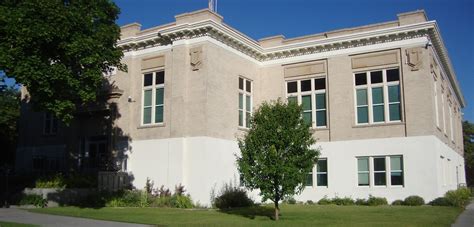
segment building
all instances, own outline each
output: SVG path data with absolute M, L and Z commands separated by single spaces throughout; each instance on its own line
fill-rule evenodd
M 175 16 L 175 22 L 144 30 L 136 23 L 121 27 L 122 35 L 118 45 L 125 51 L 123 61 L 128 67 L 128 72 L 119 72 L 107 76 L 109 85 L 102 104 L 93 105 L 79 112 L 75 122 L 69 127 L 61 126 L 51 115 L 29 111 L 26 100 L 23 109 L 17 171 L 77 169 L 83 171 L 114 170 L 126 171 L 132 176 L 135 187 L 143 188 L 147 178 L 171 188 L 180 183 L 184 185 L 195 201 L 208 204 L 212 188 L 218 189 L 222 183 L 238 179 L 234 155 L 239 153 L 236 139 L 247 131 L 249 117 L 260 102 L 281 98 L 298 102 L 304 107 L 303 118 L 312 123 L 314 135 L 321 149 L 321 158 L 308 176 L 307 188 L 295 199 L 316 201 L 323 197 L 339 197 L 366 198 L 370 195 L 386 197 L 390 201 L 420 194 L 427 202 L 465 183 L 461 119 L 461 109 L 466 105 L 436 22 L 428 20 L 424 11 L 403 13 L 394 21 L 288 39 L 282 36 L 269 37 L 256 41 L 225 24 L 222 16 L 208 10 L 201 10 Z M 23 98 L 28 98 L 24 89 Z

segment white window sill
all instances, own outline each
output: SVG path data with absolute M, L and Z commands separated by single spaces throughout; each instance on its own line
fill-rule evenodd
M 364 124 L 356 124 L 351 127 L 353 128 L 362 128 L 371 127 L 388 126 L 405 125 L 405 122 L 403 122 L 397 121 L 399 122 L 394 122 L 380 123 Z
M 241 127 L 243 126 L 238 126 L 238 130 L 244 131 L 248 132 L 250 129 L 251 128 Z
M 166 126 L 165 123 L 155 123 L 153 124 L 147 124 L 138 126 L 137 129 L 152 128 L 160 127 L 164 127 Z

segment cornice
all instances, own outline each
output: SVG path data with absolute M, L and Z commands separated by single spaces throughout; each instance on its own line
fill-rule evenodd
M 289 44 L 285 44 L 274 47 L 264 48 L 256 41 L 228 26 L 223 23 L 218 23 L 212 20 L 198 21 L 200 22 L 182 24 L 157 30 L 157 33 L 153 33 L 125 39 L 119 41 L 117 45 L 125 51 L 123 52 L 145 49 L 156 46 L 161 46 L 172 45 L 174 41 L 192 39 L 202 37 L 210 37 L 254 59 L 260 62 L 268 61 L 331 51 L 371 45 L 423 37 L 429 37 L 433 44 L 434 48 L 439 56 L 446 72 L 463 107 L 465 106 L 465 101 L 460 90 L 452 65 L 449 59 L 447 51 L 440 35 L 439 29 L 435 21 L 431 21 L 394 27 L 339 36 L 316 40 L 312 40 Z

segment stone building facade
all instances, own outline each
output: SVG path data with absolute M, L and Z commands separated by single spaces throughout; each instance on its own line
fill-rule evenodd
M 35 165 L 34 158 L 43 155 L 44 159 L 57 156 L 58 168 L 100 169 L 105 167 L 91 164 L 106 157 L 114 162 L 114 169 L 132 174 L 135 187 L 142 188 L 147 178 L 171 188 L 180 183 L 186 186 L 193 199 L 205 204 L 209 202 L 210 190 L 238 178 L 234 154 L 239 154 L 237 139 L 248 131 L 247 119 L 261 102 L 279 99 L 297 102 L 303 106 L 303 118 L 312 124 L 314 138 L 321 149 L 321 157 L 308 177 L 306 189 L 295 199 L 316 201 L 324 197 L 340 197 L 365 198 L 370 195 L 386 197 L 390 201 L 417 194 L 429 201 L 465 182 L 461 119 L 465 102 L 436 22 L 428 20 L 423 11 L 403 13 L 394 21 L 287 39 L 280 35 L 256 41 L 224 23 L 222 16 L 208 10 L 201 10 L 175 16 L 175 22 L 144 30 L 136 23 L 123 26 L 121 39 L 118 45 L 125 51 L 123 61 L 128 67 L 128 72 L 118 72 L 107 77 L 114 92 L 109 92 L 104 105 L 89 111 L 84 111 L 70 127 L 64 127 L 49 115 L 30 111 L 26 102 L 23 108 L 20 144 L 17 157 L 23 157 L 16 169 L 26 171 Z

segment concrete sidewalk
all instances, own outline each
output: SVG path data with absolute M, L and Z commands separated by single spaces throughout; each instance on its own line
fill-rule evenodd
M 118 222 L 104 221 L 90 219 L 71 217 L 52 215 L 34 213 L 19 209 L 15 208 L 11 208 L 7 209 L 3 208 L 0 208 L 0 221 L 12 222 L 29 224 L 33 224 L 41 226 L 49 226 L 53 227 L 66 226 L 76 227 L 83 226 L 110 227 L 144 227 L 149 225 L 144 225 Z
M 466 208 L 461 215 L 457 218 L 456 222 L 451 226 L 456 227 L 474 227 L 474 200 L 471 201 L 471 202 Z

